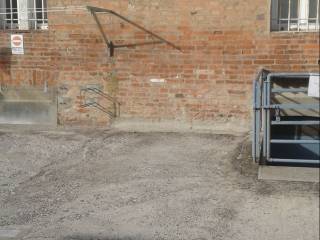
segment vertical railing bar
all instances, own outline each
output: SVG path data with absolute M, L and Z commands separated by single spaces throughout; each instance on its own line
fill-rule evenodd
M 320 15 L 319 11 L 320 13 L 320 6 L 319 8 L 320 2 L 319 0 L 317 2 L 317 10 L 316 25 L 316 30 L 320 28 L 319 24 L 320 26 L 320 18 L 319 13 Z
M 300 30 L 300 15 L 299 17 L 300 11 L 300 6 L 301 2 L 302 1 L 298 0 L 298 12 L 297 27 L 299 32 Z
M 256 146 L 257 146 L 256 142 L 257 136 L 256 138 L 257 132 L 257 95 L 257 82 L 258 81 L 254 80 L 253 85 L 253 105 L 254 113 L 253 130 L 253 135 L 252 152 L 252 156 L 254 161 L 256 161 Z
M 263 109 L 263 157 L 267 158 L 267 111 L 266 107 L 267 103 L 267 96 L 266 91 L 267 87 L 267 83 L 265 80 L 263 83 L 263 104 L 265 107 Z
M 267 81 L 267 107 L 268 105 L 267 114 L 267 147 L 267 159 L 268 161 L 270 157 L 271 147 L 271 131 L 270 127 L 271 115 L 270 108 L 271 100 L 271 96 L 270 92 L 271 88 L 271 78 L 270 76 L 269 81 Z
M 317 19 L 316 22 L 317 20 L 318 29 L 319 31 L 320 27 L 320 1 L 318 0 L 318 8 L 317 15 Z
M 33 2 L 34 4 L 34 8 L 33 6 L 34 10 L 34 15 L 33 19 L 37 19 L 37 13 L 36 4 L 36 0 L 34 0 Z M 32 20 L 34 21 L 34 28 L 36 31 L 37 27 L 37 21 L 36 20 Z
M 319 27 L 319 9 L 320 11 L 319 7 L 320 1 L 318 0 L 317 3 L 317 13 L 315 26 L 315 30 L 317 30 Z
M 277 7 L 276 5 L 277 9 L 277 13 L 276 11 L 277 15 L 274 17 L 276 17 L 275 22 L 276 20 L 277 26 L 276 26 L 278 30 L 279 32 L 280 30 L 280 13 L 279 15 L 280 9 L 279 11 L 280 7 L 279 9 L 280 4 L 278 0 L 277 2 Z
M 306 14 L 307 20 L 307 31 L 311 30 L 309 28 L 309 23 L 310 11 L 310 7 L 309 9 L 310 5 L 310 0 L 307 0 L 306 7 L 307 16 Z

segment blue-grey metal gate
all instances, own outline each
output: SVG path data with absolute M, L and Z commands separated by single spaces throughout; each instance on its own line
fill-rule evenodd
M 308 90 L 309 80 L 311 76 L 319 78 L 319 73 L 273 73 L 262 69 L 254 83 L 254 116 L 252 150 L 253 159 L 261 164 L 270 164 L 297 165 L 301 166 L 308 165 L 319 166 L 320 162 L 319 158 L 320 152 L 320 134 L 319 130 L 320 118 L 319 112 L 320 112 L 319 98 L 308 96 Z

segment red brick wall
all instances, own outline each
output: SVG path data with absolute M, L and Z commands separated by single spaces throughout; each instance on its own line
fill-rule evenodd
M 269 1 L 261 0 L 232 0 L 228 1 L 212 0 L 115 0 L 111 1 L 97 0 L 88 1 L 80 0 L 64 1 L 50 0 L 51 6 L 91 5 L 110 8 L 126 16 L 181 47 L 182 53 L 167 45 L 152 45 L 126 49 L 116 49 L 114 58 L 108 58 L 106 49 L 96 25 L 89 13 L 85 11 L 54 13 L 49 14 L 49 31 L 24 33 L 26 47 L 24 56 L 12 56 L 3 52 L 9 45 L 9 32 L 0 32 L 0 41 L 2 81 L 11 84 L 40 84 L 45 79 L 58 88 L 60 97 L 59 112 L 60 123 L 104 123 L 109 120 L 106 116 L 92 109 L 79 109 L 79 93 L 81 88 L 89 83 L 102 85 L 105 91 L 117 96 L 122 105 L 121 110 L 122 117 L 155 120 L 227 122 L 232 120 L 247 122 L 250 117 L 252 80 L 261 68 L 279 71 L 319 71 L 319 33 L 282 33 L 269 31 Z M 117 43 L 130 43 L 152 39 L 153 38 L 111 16 L 100 16 L 104 23 L 105 30 L 109 37 Z M 152 83 L 149 79 L 165 79 L 165 83 Z

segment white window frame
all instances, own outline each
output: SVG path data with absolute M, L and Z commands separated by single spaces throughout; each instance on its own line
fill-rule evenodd
M 0 30 L 30 30 L 32 29 L 37 30 L 39 29 L 44 30 L 48 29 L 47 6 L 47 0 L 0 0 Z M 9 1 L 9 6 L 7 6 L 7 1 Z M 17 8 L 12 7 L 16 4 Z
M 309 18 L 309 0 L 298 0 L 298 18 L 292 18 L 290 13 L 291 7 L 291 0 L 286 0 L 289 2 L 288 9 L 288 16 L 285 18 L 280 18 L 280 2 L 285 0 L 272 0 L 271 3 L 271 22 L 270 26 L 272 31 L 303 32 L 307 31 L 310 32 L 319 31 L 320 12 L 319 14 L 320 1 L 317 0 L 317 14 L 316 18 Z

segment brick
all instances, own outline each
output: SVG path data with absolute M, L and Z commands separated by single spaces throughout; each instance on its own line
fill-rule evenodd
M 59 91 L 60 97 L 68 99 L 68 106 L 59 105 L 59 123 L 64 124 L 102 124 L 109 121 L 105 115 L 93 109 L 78 109 L 83 97 L 79 96 L 80 87 L 92 83 L 98 83 L 104 86 L 105 91 L 114 96 L 122 103 L 121 114 L 127 117 L 136 117 L 148 119 L 192 119 L 196 113 L 200 120 L 214 120 L 220 117 L 236 117 L 240 119 L 248 119 L 251 114 L 251 83 L 258 70 L 264 67 L 277 71 L 319 71 L 319 37 L 317 33 L 285 33 L 269 32 L 268 25 L 269 4 L 255 0 L 239 1 L 235 10 L 228 1 L 210 0 L 189 0 L 187 5 L 185 1 L 177 1 L 169 7 L 162 0 L 144 1 L 136 1 L 134 11 L 128 9 L 128 1 L 124 0 L 113 1 L 95 0 L 94 5 L 108 7 L 126 16 L 181 47 L 184 51 L 180 52 L 165 44 L 144 46 L 126 49 L 116 49 L 114 58 L 109 58 L 107 49 L 91 15 L 86 11 L 70 14 L 63 12 L 49 14 L 49 31 L 25 31 L 25 56 L 11 56 L 9 46 L 10 31 L 0 31 L 0 82 L 13 85 L 42 85 L 45 80 L 53 87 L 68 86 L 67 90 Z M 106 21 L 104 27 L 108 37 L 117 43 L 131 43 L 154 40 L 149 36 L 112 17 L 113 25 Z M 196 14 L 185 16 L 185 10 L 191 6 L 204 6 Z M 49 0 L 51 6 L 68 6 L 72 1 Z M 166 80 L 165 84 L 157 85 L 148 83 L 151 78 L 162 78 Z M 77 0 L 77 4 L 85 5 L 87 1 Z M 98 99 L 103 104 L 108 104 L 102 99 Z M 242 107 L 234 109 L 235 104 Z

